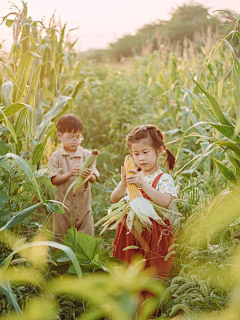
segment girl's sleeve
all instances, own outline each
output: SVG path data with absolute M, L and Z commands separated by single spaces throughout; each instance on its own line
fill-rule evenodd
M 157 190 L 163 193 L 168 193 L 172 195 L 174 197 L 178 197 L 176 189 L 172 176 L 168 174 L 164 173 L 160 179 L 158 183 Z

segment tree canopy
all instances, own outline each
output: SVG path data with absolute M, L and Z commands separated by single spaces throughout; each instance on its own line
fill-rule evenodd
M 173 43 L 181 41 L 180 43 L 186 38 L 195 42 L 199 47 L 203 42 L 201 35 L 207 32 L 208 27 L 214 35 L 217 29 L 220 36 L 226 35 L 227 30 L 232 28 L 224 24 L 220 24 L 218 14 L 213 15 L 210 13 L 208 8 L 204 7 L 200 4 L 192 3 L 189 4 L 185 4 L 176 8 L 172 13 L 171 19 L 168 21 L 160 21 L 149 25 L 145 25 L 143 28 L 139 29 L 135 35 L 126 35 L 115 42 L 110 44 L 110 49 L 95 50 L 90 53 L 90 57 L 99 61 L 103 61 L 107 59 L 118 61 L 122 58 L 136 55 L 140 55 L 144 47 L 149 46 L 151 50 L 155 50 L 159 48 L 160 43 L 167 40 Z

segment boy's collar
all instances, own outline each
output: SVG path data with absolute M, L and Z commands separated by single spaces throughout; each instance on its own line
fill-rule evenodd
M 76 150 L 73 156 L 71 157 L 83 157 L 83 149 L 80 145 Z M 65 156 L 70 156 L 68 152 L 65 150 L 63 146 L 61 148 L 61 154 Z

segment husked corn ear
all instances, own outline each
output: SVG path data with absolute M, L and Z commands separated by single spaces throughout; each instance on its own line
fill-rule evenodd
M 130 176 L 135 174 L 133 172 L 129 172 L 129 170 L 135 170 L 135 167 L 134 162 L 131 156 L 129 155 L 128 154 L 125 158 L 124 167 L 126 173 L 126 177 Z M 127 184 L 128 192 L 129 192 L 129 196 L 131 201 L 138 197 L 139 197 L 139 191 L 136 185 L 134 184 Z

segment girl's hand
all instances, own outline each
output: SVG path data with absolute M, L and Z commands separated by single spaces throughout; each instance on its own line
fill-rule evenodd
M 144 183 L 144 181 L 141 176 L 141 173 L 136 170 L 129 170 L 129 172 L 132 172 L 136 174 L 127 177 L 126 179 L 127 183 L 135 184 L 138 188 L 142 188 L 142 187 Z
M 71 171 L 71 175 L 74 176 L 78 176 L 79 174 L 79 173 L 81 166 L 77 164 L 77 165 L 74 166 Z
M 121 166 L 121 182 L 123 187 L 127 187 L 126 177 L 126 173 L 124 168 L 125 167 Z
M 88 177 L 92 174 L 91 169 L 87 168 L 83 170 L 82 169 L 81 175 L 83 178 L 87 178 Z

